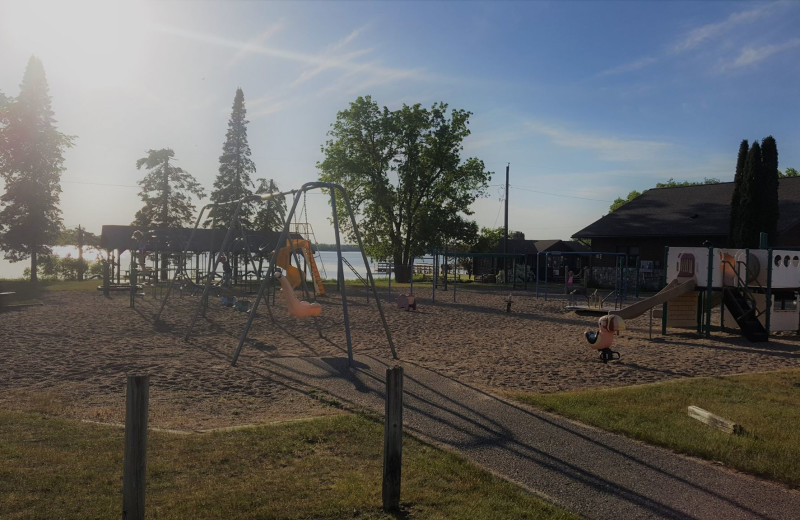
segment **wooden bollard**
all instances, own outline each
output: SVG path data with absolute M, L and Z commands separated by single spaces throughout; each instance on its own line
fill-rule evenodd
M 125 443 L 123 477 L 123 499 L 122 520 L 145 520 L 145 486 L 149 391 L 149 375 L 142 376 L 127 376 L 127 389 L 125 431 Z
M 403 428 L 402 424 L 403 406 L 403 368 L 398 366 L 386 370 L 386 391 L 385 414 L 383 473 L 382 500 L 384 511 L 394 511 L 399 510 L 400 502 L 402 453 L 402 440 Z

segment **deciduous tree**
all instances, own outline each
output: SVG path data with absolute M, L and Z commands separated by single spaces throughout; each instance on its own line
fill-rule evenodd
M 475 199 L 484 193 L 491 175 L 478 158 L 462 159 L 463 141 L 470 133 L 468 127 L 470 112 L 457 109 L 449 110 L 445 103 L 436 103 L 428 110 L 418 104 L 391 111 L 387 108 L 380 109 L 370 96 L 357 98 L 346 110 L 340 111 L 328 134 L 330 138 L 321 148 L 326 158 L 317 164 L 321 180 L 341 184 L 348 194 L 362 234 L 366 253 L 373 258 L 392 258 L 398 281 L 410 280 L 410 260 L 448 242 L 474 240 L 478 227 L 464 218 L 472 213 L 470 206 Z M 338 204 L 339 221 L 352 241 L 354 234 L 343 204 Z
M 60 181 L 64 161 L 63 153 L 72 143 L 73 138 L 57 131 L 44 69 L 39 59 L 34 56 L 28 62 L 20 88 L 19 96 L 10 100 L 3 95 L 0 101 L 0 174 L 5 184 L 5 192 L 0 198 L 0 248 L 5 252 L 4 257 L 13 262 L 30 259 L 31 282 L 37 282 L 37 254 L 49 254 L 59 234 L 62 219 L 59 207 L 61 190 Z

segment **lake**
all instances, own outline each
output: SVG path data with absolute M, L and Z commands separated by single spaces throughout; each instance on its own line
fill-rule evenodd
M 322 259 L 318 268 L 323 278 L 337 279 L 337 256 L 335 251 L 321 251 L 318 257 Z M 5 260 L 0 256 L 0 279 L 15 279 L 22 278 L 24 269 L 30 266 L 30 260 L 16 263 L 12 263 Z M 348 261 L 360 276 L 366 277 L 366 270 L 360 251 L 347 251 L 342 253 L 344 259 Z M 63 257 L 70 256 L 74 258 L 78 256 L 77 248 L 70 246 L 61 246 L 53 248 L 55 253 Z M 344 276 L 347 280 L 357 279 L 356 274 L 344 263 Z M 84 256 L 89 262 L 97 259 L 97 252 L 86 252 Z M 123 253 L 121 262 L 123 266 L 127 266 L 130 262 L 128 253 Z M 371 267 L 376 278 L 386 276 L 375 272 L 376 263 L 372 262 Z

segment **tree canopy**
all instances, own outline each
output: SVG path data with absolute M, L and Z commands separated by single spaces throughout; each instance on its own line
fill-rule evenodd
M 210 197 L 211 201 L 215 203 L 223 203 L 238 200 L 253 194 L 251 177 L 256 171 L 255 165 L 251 158 L 251 151 L 248 143 L 246 111 L 242 88 L 237 88 L 222 153 L 219 159 L 219 168 Z M 231 205 L 224 205 L 212 208 L 206 221 L 206 226 L 216 217 L 216 228 L 228 228 L 235 208 Z M 254 210 L 248 203 L 241 207 L 239 219 L 244 228 L 251 228 Z
M 157 150 L 150 149 L 147 156 L 139 159 L 136 163 L 137 170 L 145 167 L 148 171 L 139 182 L 141 189 L 139 196 L 145 204 L 136 214 L 133 225 L 148 228 L 182 227 L 192 222 L 195 207 L 192 201 L 192 195 L 202 199 L 204 193 L 202 188 L 192 175 L 170 162 L 175 158 L 173 150 L 165 148 Z
M 256 214 L 253 225 L 255 230 L 264 231 L 272 231 L 281 230 L 285 224 L 287 209 L 285 197 L 280 196 L 268 199 L 262 203 Z M 256 191 L 258 195 L 273 193 L 277 193 L 280 191 L 276 183 L 271 179 L 259 179 L 259 185 Z
M 44 69 L 40 60 L 33 55 L 27 64 L 18 96 L 12 99 L 0 95 L 0 174 L 5 184 L 5 192 L 0 199 L 0 247 L 5 253 L 5 258 L 13 262 L 31 259 L 31 281 L 37 281 L 37 254 L 49 254 L 59 235 L 62 219 L 59 206 L 61 189 L 60 182 L 64 159 L 63 152 L 72 145 L 73 138 L 57 131 Z
M 464 217 L 471 214 L 470 205 L 486 191 L 491 175 L 478 158 L 462 159 L 463 141 L 470 133 L 468 127 L 470 112 L 458 109 L 449 110 L 446 103 L 435 103 L 429 110 L 419 105 L 404 105 L 398 110 L 381 109 L 370 96 L 356 98 L 347 109 L 340 112 L 327 135 L 331 138 L 321 147 L 325 158 L 317 164 L 321 180 L 341 184 L 346 190 L 361 231 L 366 253 L 375 258 L 392 258 L 398 280 L 405 281 L 410 278 L 410 263 L 412 259 L 446 243 L 473 240 L 477 235 L 477 225 Z M 339 222 L 352 241 L 355 237 L 345 208 L 339 203 Z

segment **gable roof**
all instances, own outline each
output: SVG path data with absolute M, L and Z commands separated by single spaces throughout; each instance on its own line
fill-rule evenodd
M 572 238 L 652 237 L 727 236 L 729 232 L 730 212 L 734 182 L 716 184 L 650 189 L 638 197 L 574 234 Z M 800 224 L 800 177 L 779 179 L 779 214 L 778 232 L 780 238 L 787 239 Z

